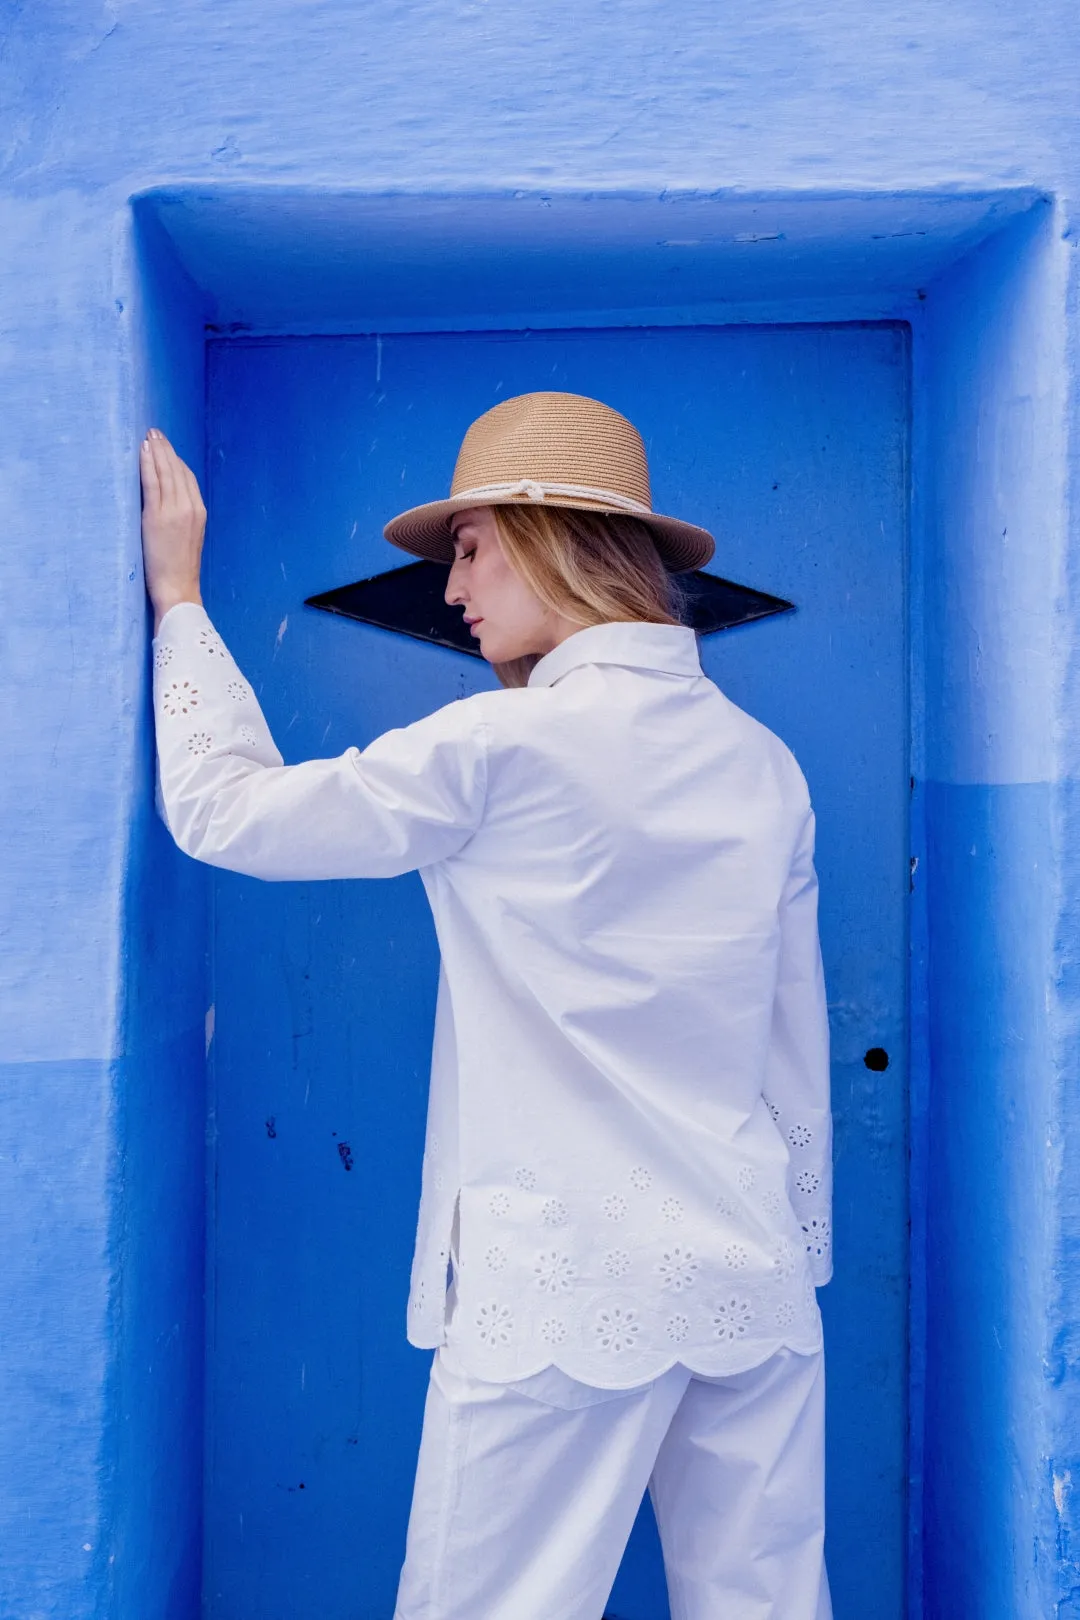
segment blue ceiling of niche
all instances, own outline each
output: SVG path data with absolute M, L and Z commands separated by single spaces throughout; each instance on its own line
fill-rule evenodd
M 162 230 L 195 283 L 206 292 L 206 318 L 224 330 L 315 330 L 359 328 L 452 317 L 480 325 L 517 316 L 596 311 L 723 310 L 737 306 L 852 296 L 908 297 L 1041 196 L 1028 188 L 990 192 L 748 196 L 743 194 L 613 194 L 383 195 L 226 185 L 159 188 L 135 198 L 136 214 L 160 237 Z

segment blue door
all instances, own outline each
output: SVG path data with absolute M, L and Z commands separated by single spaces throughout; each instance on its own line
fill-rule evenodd
M 461 432 L 478 413 L 514 393 L 553 387 L 597 396 L 630 416 L 648 442 L 657 508 L 702 522 L 719 537 L 714 571 L 795 601 L 797 612 L 707 639 L 704 666 L 721 688 L 790 743 L 806 772 L 818 812 L 823 941 L 833 1029 L 836 1136 L 836 1280 L 824 1291 L 829 1395 L 830 1568 L 838 1620 L 898 1620 L 902 1612 L 907 1339 L 906 1036 L 908 726 L 906 626 L 908 347 L 901 325 L 825 326 L 270 339 L 213 344 L 209 388 L 210 611 L 258 693 L 286 761 L 336 753 L 492 682 L 482 663 L 303 607 L 306 596 L 407 561 L 380 538 L 388 516 L 446 491 Z M 400 1563 L 429 1357 L 405 1344 L 404 1314 L 419 1176 L 437 961 L 433 931 L 416 875 L 388 882 L 273 885 L 214 875 L 207 1467 L 207 1613 L 226 1620 L 390 1620 Z M 667 1613 L 655 1532 L 644 1508 L 608 1608 L 617 1620 L 661 1620 Z

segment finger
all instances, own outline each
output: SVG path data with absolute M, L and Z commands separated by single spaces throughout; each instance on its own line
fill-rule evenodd
M 140 447 L 140 469 L 144 506 L 156 506 L 160 504 L 160 486 L 152 448 L 152 441 L 145 437 Z
M 158 477 L 161 496 L 163 504 L 173 504 L 176 496 L 175 453 L 163 435 L 151 439 L 153 458 Z
M 183 475 L 195 510 L 205 516 L 205 506 L 197 478 L 191 468 L 185 463 L 181 461 L 179 464 Z

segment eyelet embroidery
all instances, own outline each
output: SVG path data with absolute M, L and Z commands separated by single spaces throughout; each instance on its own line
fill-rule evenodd
M 234 701 L 241 702 L 245 701 L 252 696 L 252 690 L 246 681 L 239 679 L 228 682 L 226 692 Z
M 223 658 L 227 657 L 226 650 L 219 636 L 213 631 L 202 629 L 199 634 L 199 645 L 211 656 L 219 656 Z
M 174 651 L 172 647 L 166 644 L 162 644 L 155 649 L 154 660 L 154 666 L 158 671 L 163 670 L 173 661 Z
M 676 1246 L 665 1252 L 655 1268 L 661 1279 L 661 1287 L 678 1293 L 693 1287 L 699 1266 L 699 1262 L 690 1249 Z
M 633 1307 L 614 1305 L 601 1310 L 596 1317 L 594 1325 L 594 1335 L 598 1348 L 617 1355 L 634 1348 L 639 1337 L 641 1324 Z
M 805 1237 L 807 1254 L 817 1258 L 823 1258 L 828 1255 L 831 1247 L 831 1232 L 829 1219 L 822 1217 L 812 1217 L 802 1224 L 802 1231 Z
M 201 731 L 193 733 L 187 738 L 186 745 L 190 753 L 196 757 L 204 755 L 210 751 L 213 745 L 213 739 L 208 732 Z
M 743 1337 L 754 1318 L 754 1312 L 749 1301 L 736 1295 L 731 1295 L 723 1298 L 714 1305 L 712 1317 L 712 1325 L 715 1336 L 723 1340 L 731 1342 Z
M 185 715 L 200 707 L 199 689 L 186 681 L 172 681 L 162 694 L 162 710 L 168 716 Z
M 552 1198 L 545 1201 L 541 1208 L 540 1215 L 542 1224 L 548 1227 L 558 1227 L 566 1224 L 568 1217 L 568 1211 L 564 1202 L 556 1198 Z
M 569 1292 L 577 1275 L 577 1268 L 568 1256 L 559 1251 L 546 1251 L 538 1255 L 534 1267 L 537 1286 L 543 1291 L 551 1295 Z
M 475 1321 L 478 1336 L 483 1344 L 490 1346 L 508 1344 L 512 1341 L 513 1319 L 510 1308 L 495 1301 L 489 1301 L 479 1305 Z
M 793 1275 L 796 1263 L 796 1253 L 790 1241 L 785 1237 L 780 1237 L 774 1245 L 772 1262 L 775 1274 L 779 1279 L 786 1279 Z
M 781 1118 L 781 1112 L 768 1097 L 763 1094 L 762 1099 L 775 1123 Z
M 493 1354 L 521 1339 L 524 1330 L 510 1289 L 533 1277 L 536 1315 L 529 1309 L 529 1332 L 546 1346 L 564 1345 L 581 1333 L 606 1359 L 636 1366 L 646 1347 L 698 1343 L 704 1336 L 731 1345 L 793 1328 L 807 1334 L 816 1316 L 817 1302 L 812 1283 L 803 1288 L 807 1267 L 802 1253 L 824 1259 L 831 1251 L 829 1222 L 821 1217 L 795 1223 L 775 1170 L 745 1162 L 733 1166 L 735 1186 L 724 1176 L 712 1200 L 716 1218 L 710 1225 L 707 1202 L 700 1212 L 702 1231 L 708 1233 L 708 1256 L 702 1256 L 703 1236 L 689 1229 L 690 1207 L 679 1197 L 663 1195 L 665 1180 L 641 1164 L 624 1171 L 622 1191 L 598 1189 L 582 1207 L 615 1224 L 646 1216 L 641 1234 L 620 1228 L 622 1245 L 579 1252 L 574 1227 L 580 1217 L 575 1197 L 554 1195 L 542 1168 L 510 1163 L 502 1189 L 488 1192 L 483 1204 L 493 1217 L 532 1221 L 549 1233 L 536 1232 L 537 1241 L 561 1245 L 530 1257 L 516 1253 L 509 1225 L 500 1242 L 492 1226 L 476 1257 L 492 1286 L 508 1289 L 502 1298 L 470 1299 L 474 1341 Z M 796 1155 L 789 1184 L 808 1198 L 822 1186 L 821 1165 L 799 1171 Z M 576 1311 L 578 1292 L 602 1279 L 611 1291 L 605 1303 L 601 1294 L 579 1327 Z M 782 1132 L 795 1154 L 811 1145 L 816 1132 L 797 1119 Z M 437 1309 L 429 1282 L 414 1289 L 413 1307 L 430 1318 Z M 444 1165 L 428 1164 L 432 1189 L 442 1191 Z M 715 1294 L 718 1263 L 729 1271 L 728 1293 Z M 632 1239 L 652 1237 L 654 1248 L 637 1256 Z M 195 732 L 187 745 L 212 746 L 210 732 Z M 429 1155 L 440 1145 L 434 1132 L 429 1140 Z M 671 1309 L 677 1299 L 691 1311 Z M 768 1222 L 765 1212 L 785 1219 Z M 740 1221 L 751 1222 L 744 1237 Z M 633 1196 L 653 1192 L 639 1203 Z M 634 1297 L 640 1281 L 643 1298 Z
M 239 734 L 242 740 L 250 746 L 253 747 L 257 745 L 258 738 L 254 727 L 244 724 L 239 729 Z

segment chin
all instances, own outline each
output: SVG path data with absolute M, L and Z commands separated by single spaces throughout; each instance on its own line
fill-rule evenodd
M 478 639 L 478 644 L 481 655 L 485 660 L 492 664 L 509 662 L 523 655 L 517 649 L 509 650 L 506 642 L 495 634 L 491 636 L 481 633 Z

